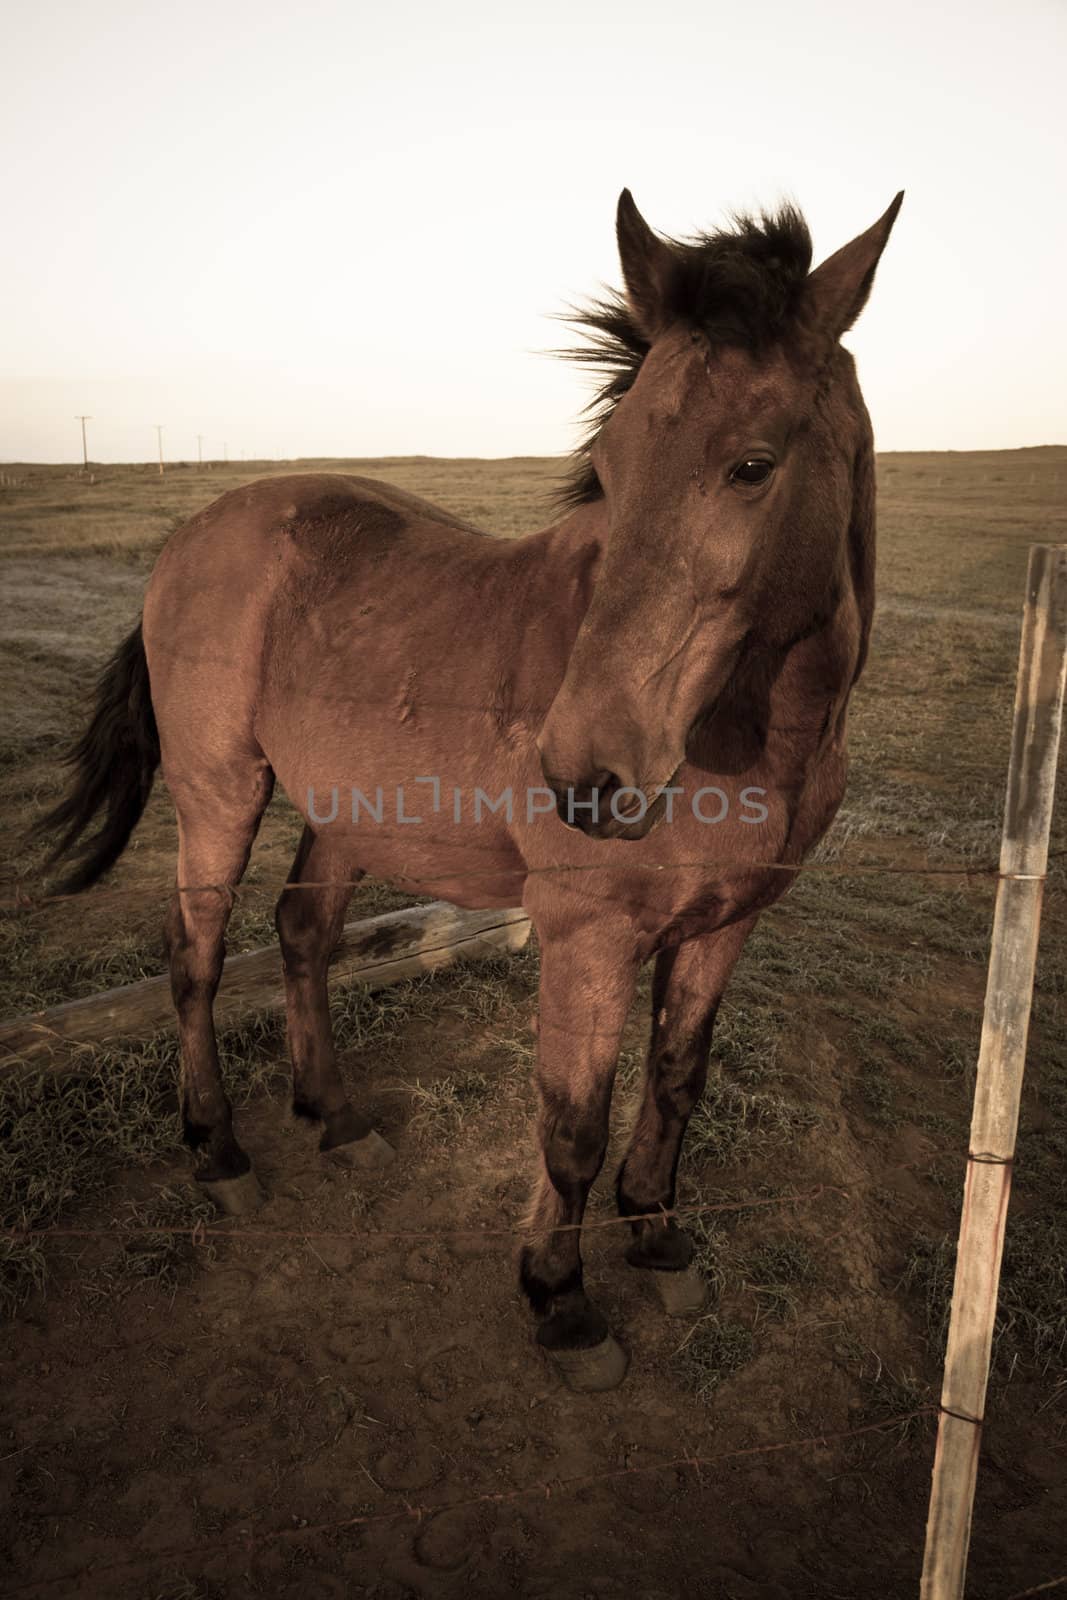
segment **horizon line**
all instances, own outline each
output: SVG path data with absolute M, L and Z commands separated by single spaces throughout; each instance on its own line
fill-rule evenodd
M 207 456 L 202 462 L 187 456 L 173 456 L 165 464 L 175 467 L 196 467 L 212 465 L 235 467 L 257 463 L 272 464 L 334 461 L 343 462 L 391 462 L 395 463 L 540 461 L 562 463 L 570 460 L 576 452 L 568 451 L 556 453 L 515 453 L 497 456 L 468 454 L 440 455 L 417 452 L 408 453 L 380 452 L 367 455 L 340 455 L 336 454 L 285 456 L 256 455 L 226 459 L 218 456 Z M 968 449 L 948 447 L 899 447 L 892 449 L 875 449 L 875 458 L 896 455 L 942 455 L 961 456 L 998 454 L 1002 455 L 1067 449 L 1067 442 L 1044 442 L 1032 445 L 975 447 Z M 22 457 L 0 458 L 0 465 L 7 467 L 83 467 L 77 458 L 38 460 Z M 141 468 L 158 466 L 155 455 L 139 460 L 102 460 L 90 458 L 89 466 Z

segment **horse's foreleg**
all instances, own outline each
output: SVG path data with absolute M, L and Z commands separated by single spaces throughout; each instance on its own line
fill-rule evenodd
M 653 1021 L 642 1097 L 629 1148 L 616 1180 L 619 1214 L 632 1219 L 633 1239 L 626 1256 L 633 1266 L 657 1269 L 657 1286 L 667 1310 L 681 1315 L 699 1309 L 704 1297 L 703 1282 L 690 1264 L 694 1248 L 689 1237 L 674 1219 L 662 1216 L 675 1205 L 677 1169 L 686 1126 L 705 1085 L 714 1020 L 729 978 L 756 919 L 751 917 L 725 929 L 666 950 L 657 957 L 653 982 Z
M 336 1061 L 327 985 L 328 962 L 340 936 L 354 885 L 360 876 L 324 838 L 305 828 L 288 882 L 308 885 L 283 891 L 277 904 L 275 919 L 283 956 L 288 1031 L 293 1071 L 293 1111 L 298 1115 L 323 1124 L 320 1149 L 355 1169 L 369 1171 L 389 1163 L 394 1151 L 350 1104 Z
M 521 1284 L 540 1321 L 537 1338 L 575 1389 L 611 1388 L 625 1376 L 626 1358 L 610 1334 L 606 1320 L 585 1294 L 580 1246 L 580 1229 L 589 1190 L 601 1167 L 607 1143 L 610 1102 L 621 1036 L 636 981 L 637 961 L 620 956 L 620 944 L 593 921 L 584 933 L 560 938 L 538 924 L 542 952 L 536 1080 L 539 1099 L 540 1172 L 528 1216 L 529 1240 L 521 1254 Z

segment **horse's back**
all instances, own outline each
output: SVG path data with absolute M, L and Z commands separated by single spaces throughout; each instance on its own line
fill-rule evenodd
M 233 509 L 240 515 L 245 504 L 256 518 L 265 515 L 276 528 L 291 529 L 305 523 L 315 524 L 332 519 L 354 519 L 357 528 L 364 518 L 373 518 L 375 507 L 393 511 L 398 525 L 420 523 L 484 535 L 482 531 L 436 504 L 390 483 L 351 474 L 301 474 L 261 480 L 223 496 L 215 504 L 221 511 L 233 497 L 237 502 Z
M 449 512 L 390 484 L 349 475 L 308 473 L 258 480 L 223 494 L 169 537 L 152 572 L 146 597 L 146 633 L 208 615 L 214 602 L 221 606 L 228 622 L 248 607 L 256 610 L 287 578 L 318 567 L 325 578 L 333 566 L 350 570 L 353 557 L 368 557 L 407 539 L 419 547 L 471 542 L 482 548 L 486 535 Z
M 397 533 L 415 525 L 485 537 L 483 532 L 444 509 L 389 483 L 351 475 L 307 473 L 261 479 L 226 492 L 171 535 L 163 555 L 194 550 L 201 557 L 212 542 L 225 535 L 225 553 L 237 555 L 261 542 L 290 538 L 328 528 L 355 538 L 362 534 L 391 531 Z
M 225 493 L 170 536 L 154 567 L 145 596 L 143 631 L 154 703 L 164 736 L 167 724 L 185 720 L 207 700 L 226 703 L 226 716 L 246 721 L 263 680 L 268 655 L 276 644 L 292 644 L 301 619 L 329 597 L 338 602 L 371 584 L 383 561 L 419 566 L 444 546 L 453 561 L 467 545 L 482 552 L 491 541 L 446 511 L 389 484 L 353 476 L 312 473 L 262 479 Z

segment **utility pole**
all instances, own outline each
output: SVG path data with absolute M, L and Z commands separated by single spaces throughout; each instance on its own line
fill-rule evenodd
M 158 441 L 159 459 L 159 475 L 164 477 L 164 464 L 162 440 L 163 425 L 156 424 L 156 428 Z
M 198 433 L 197 435 L 198 453 L 198 465 L 203 466 L 202 445 L 203 435 Z
M 91 416 L 84 415 L 80 415 L 75 418 L 80 421 L 81 426 L 83 449 L 83 466 L 84 470 L 88 470 L 87 444 L 86 441 L 86 421 L 92 420 Z
M 224 453 L 223 458 L 224 462 L 228 462 L 228 444 L 224 443 L 223 449 Z

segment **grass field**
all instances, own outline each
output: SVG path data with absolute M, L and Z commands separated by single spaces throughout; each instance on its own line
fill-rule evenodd
M 700 1260 L 716 1294 L 706 1317 L 668 1329 L 619 1266 L 619 1243 L 603 1231 L 589 1243 L 590 1276 L 635 1357 L 625 1388 L 603 1401 L 567 1401 L 528 1354 L 508 1258 L 453 1241 L 397 1250 L 390 1231 L 515 1224 L 524 1200 L 537 951 L 369 995 L 351 989 L 336 1001 L 345 1072 L 403 1157 L 378 1191 L 322 1166 L 308 1135 L 284 1116 L 284 1040 L 275 1018 L 257 1018 L 225 1039 L 226 1065 L 278 1227 L 359 1230 L 349 1247 L 260 1247 L 222 1240 L 198 1251 L 166 1232 L 122 1238 L 122 1224 L 165 1230 L 207 1214 L 187 1180 L 174 1106 L 175 1045 L 169 1034 L 70 1062 L 64 1075 L 0 1067 L 0 1210 L 4 1226 L 115 1222 L 113 1241 L 0 1245 L 7 1350 L 21 1363 L 3 1404 L 0 1463 L 12 1495 L 5 1577 L 44 1578 L 127 1549 L 163 1550 L 255 1516 L 269 1525 L 359 1515 L 417 1489 L 449 1500 L 471 1483 L 512 1487 L 627 1462 L 844 1429 L 937 1399 L 994 891 L 989 878 L 930 875 L 933 867 L 996 863 L 1028 544 L 1066 539 L 1067 447 L 1005 452 L 879 457 L 879 604 L 870 659 L 853 701 L 849 797 L 814 866 L 753 935 L 719 1019 L 716 1074 L 688 1135 L 681 1202 L 766 1198 L 834 1185 L 819 1203 L 737 1213 L 698 1223 Z M 891 1436 L 727 1468 L 713 1478 L 579 1495 L 547 1551 L 535 1508 L 435 1520 L 432 1538 L 404 1528 L 273 1546 L 246 1569 L 225 1554 L 88 1579 L 67 1593 L 134 1595 L 486 1594 L 841 1597 L 915 1594 L 933 1432 L 917 1422 Z M 0 754 L 4 895 L 37 886 L 38 867 L 17 836 L 62 781 L 59 760 L 101 661 L 137 617 L 145 576 L 166 533 L 224 489 L 270 472 L 326 468 L 385 478 L 507 537 L 546 524 L 556 462 L 413 459 L 168 469 L 5 467 L 0 485 L 0 563 L 6 592 Z M 1067 1571 L 1067 880 L 1060 859 L 1048 887 L 968 1594 L 997 1600 Z M 72 904 L 2 912 L 2 1009 L 8 1017 L 160 971 L 159 922 L 173 871 L 174 821 L 161 784 L 131 847 L 103 891 Z M 228 946 L 233 952 L 265 943 L 300 823 L 282 795 L 268 811 Z M 620 1072 L 618 1143 L 648 1031 L 645 1003 L 634 1013 Z M 406 903 L 388 885 L 362 885 L 351 916 Z M 1063 778 L 1052 850 L 1067 851 Z M 610 1159 L 592 1213 L 610 1214 Z M 917 869 L 881 877 L 843 870 L 864 864 Z M 167 1520 L 178 1481 L 193 1488 Z

